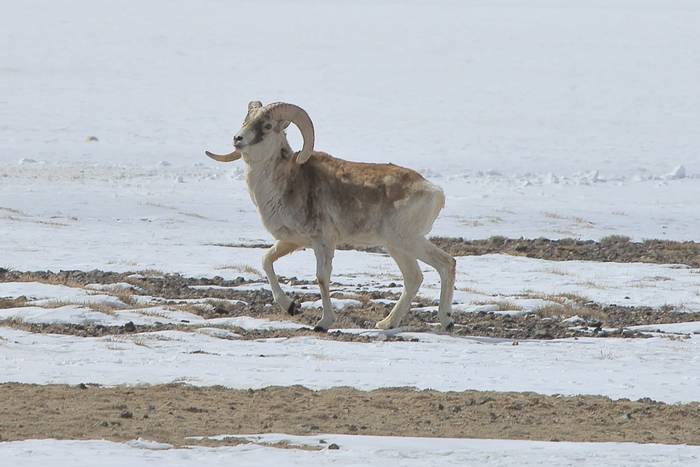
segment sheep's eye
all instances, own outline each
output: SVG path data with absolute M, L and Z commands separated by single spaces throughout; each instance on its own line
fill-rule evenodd
M 264 125 L 264 127 L 266 130 L 270 130 L 272 128 L 272 124 L 270 123 L 268 123 Z

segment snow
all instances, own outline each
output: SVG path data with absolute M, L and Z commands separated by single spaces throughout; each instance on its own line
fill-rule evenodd
M 16 298 L 24 296 L 30 299 L 29 303 L 39 306 L 49 306 L 63 303 L 80 304 L 105 305 L 117 308 L 123 308 L 127 306 L 121 300 L 109 295 L 91 293 L 80 288 L 69 287 L 61 285 L 47 284 L 36 282 L 5 282 L 0 284 L 0 297 Z
M 684 166 L 683 165 L 679 165 L 672 171 L 668 174 L 666 176 L 667 179 L 675 180 L 680 179 L 682 179 L 686 177 L 686 170 Z
M 204 158 L 203 149 L 226 149 L 250 99 L 293 101 L 307 107 L 316 124 L 318 148 L 349 159 L 395 162 L 419 169 L 446 190 L 447 205 L 432 234 L 484 238 L 494 235 L 598 238 L 615 233 L 642 238 L 700 239 L 696 200 L 700 198 L 700 135 L 694 124 L 700 103 L 693 77 L 700 75 L 700 64 L 687 44 L 700 41 L 700 31 L 692 21 L 700 8 L 695 1 L 677 1 L 672 8 L 661 0 L 594 2 L 572 7 L 541 0 L 494 5 L 452 1 L 441 9 L 415 3 L 397 8 L 390 2 L 367 2 L 350 7 L 328 2 L 313 5 L 313 16 L 298 15 L 307 2 L 205 6 L 157 0 L 136 8 L 82 0 L 65 9 L 61 2 L 15 3 L 0 20 L 0 40 L 7 45 L 0 69 L 5 97 L 0 102 L 0 246 L 4 266 L 20 269 L 99 268 L 116 271 L 151 269 L 211 275 L 240 276 L 236 250 L 223 250 L 213 244 L 270 242 L 247 195 L 240 163 L 222 165 Z M 264 16 L 269 34 L 257 41 L 258 23 L 231 19 Z M 294 129 L 289 134 L 296 146 L 300 140 Z M 395 42 L 395 32 L 412 31 Z M 261 269 L 259 256 L 248 265 Z
M 700 375 L 688 369 L 700 366 L 700 338 L 677 341 L 659 337 L 646 339 L 583 338 L 546 341 L 522 341 L 514 347 L 509 339 L 461 338 L 428 334 L 418 342 L 396 342 L 379 340 L 366 343 L 343 342 L 312 337 L 248 340 L 227 340 L 198 333 L 167 331 L 89 338 L 71 336 L 34 334 L 0 327 L 0 366 L 3 370 L 0 380 L 41 384 L 90 382 L 108 385 L 183 382 L 198 385 L 220 385 L 237 388 L 259 388 L 272 385 L 287 386 L 298 384 L 315 389 L 348 386 L 366 390 L 384 387 L 409 386 L 447 391 L 460 391 L 470 389 L 504 391 L 532 391 L 545 394 L 596 394 L 634 399 L 646 397 L 668 402 L 696 401 Z M 198 350 L 206 350 L 207 354 L 192 354 Z
M 245 316 L 236 317 L 214 318 L 205 320 L 206 323 L 210 325 L 221 325 L 239 327 L 245 330 L 289 330 L 307 328 L 309 327 L 294 322 L 278 321 L 273 321 L 265 319 L 249 317 Z
M 174 310 L 170 310 L 160 307 L 154 307 L 130 310 L 115 310 L 108 313 L 95 311 L 82 306 L 71 305 L 52 308 L 47 308 L 36 306 L 20 307 L 0 309 L 0 320 L 10 319 L 30 323 L 53 324 L 97 325 L 110 326 L 121 326 L 129 322 L 138 325 L 151 325 L 159 323 L 201 323 L 210 322 L 195 314 Z
M 114 283 L 104 284 L 100 283 L 86 284 L 83 288 L 101 291 L 109 291 L 113 292 L 128 291 L 141 291 L 140 288 L 131 284 L 123 282 Z
M 621 443 L 585 443 L 497 440 L 326 435 L 305 437 L 270 434 L 248 437 L 258 442 L 273 442 L 282 440 L 324 448 L 332 442 L 341 446 L 338 450 L 319 450 L 283 449 L 251 444 L 212 448 L 206 447 L 166 448 L 164 444 L 144 441 L 121 443 L 101 441 L 33 440 L 0 443 L 0 456 L 13 466 L 24 467 L 51 465 L 57 467 L 74 467 L 100 465 L 105 467 L 129 465 L 134 467 L 147 466 L 158 467 L 221 466 L 256 467 L 262 465 L 307 466 L 311 465 L 362 466 L 378 466 L 395 465 L 409 467 L 453 465 L 507 466 L 511 465 L 528 466 L 550 465 L 621 466 L 692 465 L 700 461 L 700 446 Z M 328 444 L 319 444 L 322 439 Z
M 229 248 L 219 245 L 271 243 L 248 196 L 241 163 L 218 164 L 203 157 L 203 149 L 226 150 L 250 99 L 290 101 L 306 107 L 316 125 L 317 148 L 347 159 L 402 164 L 416 169 L 445 189 L 447 203 L 431 234 L 475 238 L 495 236 L 599 239 L 611 235 L 700 241 L 700 137 L 698 122 L 700 61 L 692 44 L 700 43 L 699 2 L 650 0 L 591 1 L 575 5 L 539 0 L 500 2 L 446 1 L 438 7 L 427 3 L 282 1 L 233 3 L 165 2 L 132 3 L 42 0 L 9 4 L 0 18 L 0 40 L 5 46 L 0 61 L 0 267 L 22 270 L 98 269 L 136 273 L 133 278 L 176 272 L 191 276 L 260 279 L 261 248 Z M 417 343 L 381 341 L 383 333 L 355 330 L 377 338 L 369 344 L 302 338 L 243 341 L 220 325 L 255 329 L 294 329 L 296 324 L 244 317 L 209 320 L 160 306 L 131 310 L 112 294 L 137 287 L 91 284 L 84 289 L 41 283 L 1 283 L 0 297 L 28 297 L 31 306 L 1 310 L 0 316 L 38 323 L 119 323 L 190 322 L 198 331 L 151 333 L 101 338 L 43 335 L 0 328 L 0 376 L 6 381 L 130 384 L 179 381 L 247 388 L 278 384 L 433 387 L 446 390 L 473 389 L 515 390 L 683 401 L 697 400 L 698 339 L 589 339 L 510 343 L 488 338 L 461 339 L 422 333 Z M 338 465 L 535 464 L 697 464 L 697 448 L 676 446 L 435 440 L 337 438 L 344 447 L 336 452 L 281 451 L 258 446 L 153 450 L 142 444 L 42 440 L 0 444 L 11 465 L 133 464 L 174 465 L 230 463 L 232 455 L 240 465 L 307 465 L 335 460 Z M 552 304 L 549 295 L 573 294 L 604 305 L 673 306 L 700 312 L 700 270 L 671 265 L 559 262 L 491 255 L 458 258 L 456 312 L 493 311 L 522 314 Z M 383 255 L 337 251 L 334 266 L 334 291 L 346 294 L 376 290 L 401 281 L 395 264 Z M 304 250 L 276 263 L 280 275 L 315 280 L 313 253 Z M 426 268 L 421 302 L 439 297 L 437 273 Z M 648 326 L 668 332 L 696 333 L 696 322 Z M 317 287 L 283 286 L 288 292 L 315 293 Z M 119 310 L 105 314 L 86 307 L 103 304 Z M 133 296 L 144 305 L 159 304 L 157 297 Z M 298 148 L 299 134 L 292 127 L 289 140 Z M 269 287 L 262 283 L 242 285 L 241 290 Z
M 122 325 L 130 320 L 119 319 L 115 316 L 96 311 L 80 306 L 69 305 L 50 309 L 35 306 L 27 307 L 0 309 L 0 320 L 12 319 L 30 323 L 61 324 L 88 324 L 103 325 L 107 326 L 112 325 Z
M 125 444 L 133 448 L 145 449 L 150 450 L 163 450 L 172 449 L 173 445 L 166 443 L 161 443 L 140 438 L 128 441 Z
M 700 334 L 700 321 L 693 322 L 673 323 L 632 326 L 629 328 L 644 331 L 649 331 L 651 332 L 660 331 L 664 333 L 693 334 Z
M 169 324 L 179 324 L 233 327 L 239 327 L 246 330 L 288 330 L 299 329 L 308 327 L 297 323 L 282 321 L 275 321 L 244 316 L 206 319 L 191 313 L 158 307 L 154 307 L 130 310 L 118 310 L 108 313 L 99 312 L 80 306 L 68 305 L 54 308 L 46 308 L 35 306 L 0 309 L 0 320 L 16 320 L 28 323 L 121 326 L 129 322 L 138 325 L 153 325 L 158 323 Z
M 347 307 L 360 307 L 362 303 L 358 300 L 352 299 L 343 299 L 331 298 L 331 302 L 333 307 L 337 310 L 341 310 Z M 310 309 L 320 309 L 323 307 L 322 300 L 318 299 L 320 300 L 303 302 L 300 305 L 302 309 L 312 308 Z
M 519 295 L 527 296 L 573 294 L 598 303 L 619 305 L 660 307 L 664 305 L 679 306 L 691 311 L 700 311 L 700 270 L 679 266 L 632 263 L 602 263 L 582 261 L 557 262 L 502 255 L 485 255 L 477 257 L 460 257 L 457 264 L 458 276 L 456 283 L 457 288 L 467 290 L 455 294 L 457 301 L 478 300 L 479 293 L 494 296 L 497 300 Z M 430 272 L 430 279 L 426 278 L 431 296 L 438 296 L 436 287 L 438 280 L 434 272 Z M 524 307 L 528 307 L 528 302 L 523 302 Z M 421 294 L 427 294 L 422 288 Z

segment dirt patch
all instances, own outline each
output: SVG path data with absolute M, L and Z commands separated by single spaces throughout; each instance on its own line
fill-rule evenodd
M 700 243 L 690 241 L 648 240 L 641 242 L 632 242 L 627 236 L 613 235 L 597 241 L 589 240 L 566 239 L 552 240 L 544 238 L 532 239 L 511 239 L 499 236 L 495 236 L 488 239 L 472 240 L 450 237 L 431 237 L 430 240 L 453 256 L 467 256 L 499 253 L 557 261 L 580 260 L 607 262 L 636 262 L 670 264 L 683 264 L 693 267 L 700 267 Z M 247 248 L 269 248 L 271 244 L 218 243 L 213 246 Z M 385 253 L 382 247 L 373 247 L 360 250 L 375 253 Z M 337 249 L 355 249 L 348 246 L 341 246 Z
M 271 433 L 279 432 L 302 435 L 323 433 L 408 436 L 575 441 L 609 441 L 700 444 L 700 404 L 667 405 L 646 399 L 637 401 L 619 400 L 590 396 L 559 397 L 525 393 L 420 391 L 404 388 L 381 389 L 367 392 L 348 388 L 312 391 L 303 387 L 273 387 L 257 390 L 233 390 L 220 387 L 196 387 L 177 385 L 102 388 L 83 384 L 78 386 L 2 384 L 0 388 L 0 440 L 7 441 L 33 438 L 130 440 L 138 437 L 180 445 L 197 443 L 187 437 L 226 434 Z
M 214 289 L 193 289 L 189 286 L 207 285 L 229 287 L 237 286 L 253 281 L 247 281 L 244 277 L 239 277 L 229 280 L 216 276 L 212 278 L 200 278 L 186 277 L 179 274 L 166 274 L 156 271 L 144 271 L 119 273 L 99 270 L 85 271 L 76 270 L 46 271 L 19 271 L 0 268 L 0 282 L 38 282 L 76 287 L 82 287 L 92 283 L 109 284 L 123 282 L 131 284 L 142 289 L 141 295 L 152 295 L 165 298 L 189 298 L 216 297 L 227 298 L 221 291 Z M 102 293 L 112 293 L 107 290 Z
M 13 298 L 0 298 L 0 309 L 27 306 L 27 298 L 23 296 Z
M 498 253 L 557 261 L 578 260 L 605 262 L 636 262 L 670 264 L 683 264 L 693 267 L 700 267 L 700 243 L 659 240 L 648 240 L 641 242 L 632 242 L 629 238 L 622 236 L 610 236 L 599 241 L 567 239 L 555 240 L 543 239 L 510 239 L 503 237 L 494 237 L 483 240 L 468 240 L 461 238 L 434 237 L 430 240 L 453 256 L 466 256 Z

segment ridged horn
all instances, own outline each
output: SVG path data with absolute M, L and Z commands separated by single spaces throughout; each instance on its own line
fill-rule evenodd
M 301 151 L 296 154 L 296 163 L 303 164 L 310 158 L 314 147 L 315 136 L 313 124 L 307 112 L 295 105 L 286 103 L 279 102 L 266 105 L 262 110 L 268 113 L 272 119 L 280 121 L 289 121 L 293 123 L 298 127 L 303 138 L 303 146 Z
M 209 157 L 217 161 L 222 162 L 230 162 L 235 161 L 241 158 L 241 154 L 239 150 L 235 150 L 228 154 L 224 155 L 220 155 L 212 153 L 208 151 L 205 151 L 205 154 Z

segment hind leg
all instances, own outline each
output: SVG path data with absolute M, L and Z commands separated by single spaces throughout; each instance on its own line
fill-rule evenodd
M 314 330 L 319 331 L 326 331 L 336 321 L 336 316 L 331 301 L 329 288 L 332 268 L 332 262 L 334 254 L 334 248 L 324 244 L 317 244 L 313 246 L 317 264 L 317 278 L 322 300 L 323 310 L 321 319 L 316 325 Z
M 411 303 L 419 289 L 423 279 L 423 277 L 415 257 L 400 250 L 387 247 L 389 253 L 396 262 L 404 278 L 404 289 L 399 299 L 387 317 L 376 324 L 376 328 L 383 329 L 388 329 L 398 327 L 404 316 L 409 312 Z
M 425 238 L 421 238 L 415 243 L 417 257 L 421 261 L 431 266 L 437 270 L 440 276 L 441 282 L 441 288 L 438 315 L 441 324 L 444 329 L 450 329 L 454 323 L 451 317 L 456 269 L 456 262 L 454 258 Z

